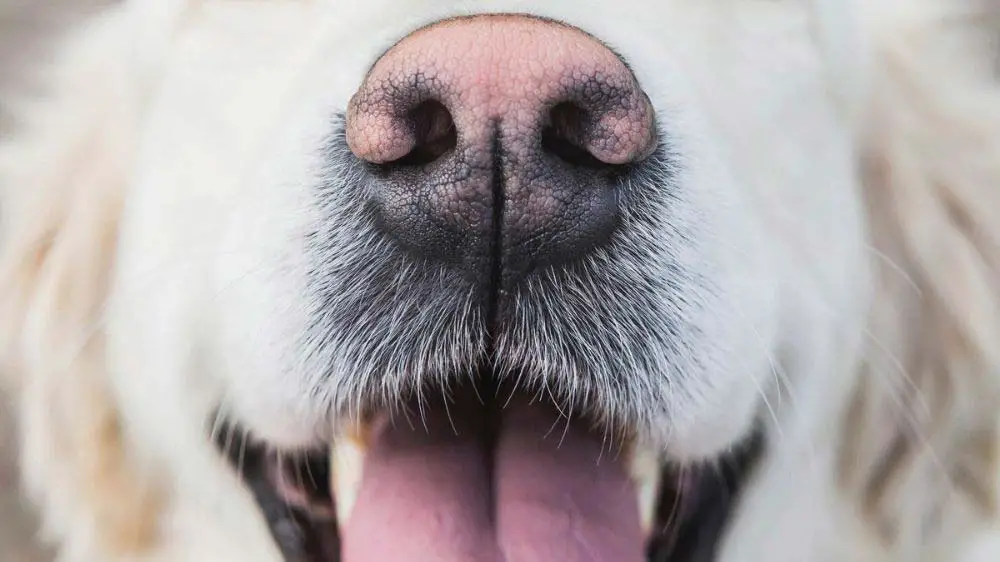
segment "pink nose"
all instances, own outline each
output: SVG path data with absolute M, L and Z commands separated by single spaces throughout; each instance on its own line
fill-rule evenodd
M 403 245 L 422 255 L 456 263 L 478 277 L 502 262 L 504 278 L 521 276 L 537 268 L 578 258 L 608 238 L 617 223 L 617 185 L 628 166 L 652 154 L 656 144 L 653 110 L 631 71 L 615 53 L 587 33 L 560 23 L 519 15 L 484 15 L 443 21 L 416 31 L 396 44 L 378 60 L 349 104 L 345 133 L 351 152 L 374 166 L 379 187 L 375 196 L 383 226 Z

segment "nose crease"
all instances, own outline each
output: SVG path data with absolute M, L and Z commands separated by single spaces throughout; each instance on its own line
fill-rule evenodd
M 375 64 L 348 106 L 346 131 L 348 144 L 354 154 L 374 166 L 383 186 L 378 196 L 383 226 L 408 250 L 461 265 L 472 277 L 497 277 L 495 263 L 502 263 L 500 276 L 506 285 L 543 266 L 576 259 L 608 239 L 617 221 L 615 178 L 620 169 L 649 155 L 655 149 L 654 116 L 649 100 L 622 59 L 586 32 L 566 25 L 524 16 L 491 15 L 447 20 L 416 31 L 392 47 Z

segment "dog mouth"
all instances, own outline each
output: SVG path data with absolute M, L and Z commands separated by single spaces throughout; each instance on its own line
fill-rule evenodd
M 248 442 L 233 425 L 218 434 L 217 444 L 250 489 L 286 562 L 462 561 L 467 562 L 520 561 L 710 562 L 713 558 L 743 484 L 763 446 L 758 432 L 724 456 L 710 463 L 683 467 L 667 462 L 657 465 L 653 484 L 636 477 L 637 452 L 625 436 L 537 395 L 506 391 L 491 382 L 459 386 L 410 401 L 406 407 L 372 413 L 353 435 L 339 437 L 330 449 L 278 454 L 265 444 Z

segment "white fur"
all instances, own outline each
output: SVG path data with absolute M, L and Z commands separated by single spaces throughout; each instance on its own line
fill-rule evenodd
M 0 145 L 0 368 L 9 373 L 20 398 L 26 484 L 65 560 L 278 561 L 278 555 L 250 496 L 207 440 L 205 424 L 218 406 L 272 444 L 295 448 L 328 438 L 342 428 L 326 415 L 331 403 L 308 398 L 317 372 L 298 347 L 310 308 L 301 238 L 322 217 L 312 197 L 333 112 L 342 109 L 379 51 L 415 26 L 452 14 L 523 10 L 563 20 L 597 34 L 630 61 L 685 165 L 670 226 L 691 231 L 691 243 L 671 247 L 671 259 L 712 282 L 714 293 L 692 284 L 684 289 L 702 305 L 687 320 L 708 336 L 689 344 L 664 371 L 692 375 L 644 403 L 605 403 L 606 409 L 627 412 L 652 453 L 682 461 L 710 458 L 734 444 L 759 419 L 773 444 L 747 491 L 720 554 L 720 561 L 955 561 L 1000 559 L 996 515 L 976 513 L 931 463 L 936 450 L 966 454 L 960 443 L 975 430 L 996 438 L 1000 356 L 1000 164 L 1000 85 L 979 62 L 991 56 L 978 26 L 1000 35 L 999 15 L 966 0 L 760 1 L 749 0 L 481 1 L 379 0 L 354 6 L 334 1 L 134 1 L 80 26 L 53 71 L 54 98 L 24 106 L 25 133 Z M 901 405 L 899 385 L 880 384 L 928 338 L 908 322 L 914 308 L 919 319 L 955 341 L 919 392 L 945 392 L 933 381 L 947 380 L 949 421 L 922 421 L 919 400 Z M 894 436 L 912 429 L 935 447 L 900 475 L 904 492 L 866 513 L 865 487 L 843 482 L 843 458 L 857 441 L 859 473 L 872 472 Z M 994 224 L 957 233 L 930 220 L 948 205 Z M 119 529 L 151 516 L 162 535 L 124 548 Z M 847 432 L 860 390 L 871 385 L 873 425 Z M 874 160 L 891 164 L 904 178 L 886 181 L 864 166 Z M 89 429 L 119 427 L 122 437 L 91 446 Z M 1000 495 L 998 462 L 985 462 L 987 493 Z M 885 518 L 901 529 L 896 541 L 882 539 L 876 527 Z M 127 497 L 106 510 L 95 504 L 122 485 Z M 915 531 L 937 512 L 944 519 L 927 533 Z M 898 217 L 872 199 L 891 196 Z M 339 350 L 321 350 L 319 357 L 341 357 Z

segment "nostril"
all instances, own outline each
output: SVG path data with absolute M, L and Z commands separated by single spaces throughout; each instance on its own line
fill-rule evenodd
M 562 102 L 555 105 L 550 111 L 546 125 L 542 127 L 541 138 L 541 146 L 543 151 L 556 157 L 571 165 L 586 168 L 606 168 L 610 166 L 597 158 L 585 148 L 588 124 L 591 118 L 587 110 L 572 102 Z
M 455 148 L 457 144 L 457 130 L 451 114 L 444 104 L 436 100 L 428 100 L 421 103 L 408 112 L 407 118 L 415 140 L 413 147 L 407 154 L 400 158 L 386 164 L 397 166 L 420 166 L 430 164 Z

